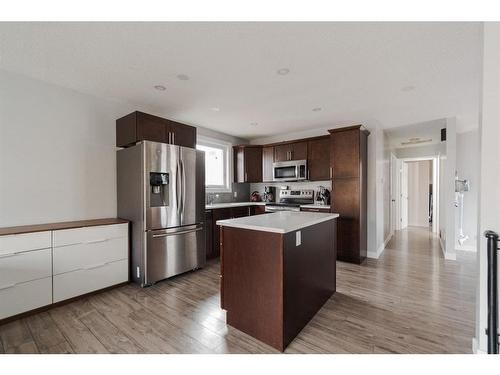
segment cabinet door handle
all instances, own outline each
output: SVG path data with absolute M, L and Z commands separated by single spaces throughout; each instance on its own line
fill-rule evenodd
M 1 255 L 0 254 L 0 259 L 3 258 L 7 258 L 17 256 L 21 254 L 18 252 L 14 252 L 12 253 Z
M 175 144 L 175 133 L 174 132 L 170 133 L 172 134 L 172 144 Z
M 100 268 L 105 266 L 109 263 L 105 262 L 107 263 L 103 263 L 89 266 L 83 268 L 83 270 L 90 270 Z
M 84 243 L 89 244 L 100 243 L 108 241 L 108 239 L 96 239 L 98 240 L 93 240 L 87 241 Z
M 18 284 L 13 283 L 15 284 L 4 285 L 6 286 L 0 286 L 0 290 L 10 289 L 11 288 L 17 285 Z
M 248 180 L 248 175 L 246 171 L 245 173 L 245 176 L 244 179 L 246 183 Z
M 329 169 L 330 179 L 332 179 L 333 175 L 333 169 L 331 166 Z

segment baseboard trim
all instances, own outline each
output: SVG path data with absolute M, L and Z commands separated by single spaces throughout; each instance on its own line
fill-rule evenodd
M 472 339 L 472 352 L 475 354 L 488 354 L 484 351 L 479 349 L 478 341 L 475 337 L 473 338 Z
M 388 236 L 380 246 L 377 250 L 376 253 L 368 251 L 367 254 L 367 256 L 368 258 L 377 259 L 380 257 L 388 243 L 391 239 L 393 235 L 393 234 L 390 233 Z
M 457 251 L 464 251 L 473 252 L 477 252 L 477 250 L 476 246 L 472 245 L 461 245 L 463 246 L 458 245 L 455 249 Z

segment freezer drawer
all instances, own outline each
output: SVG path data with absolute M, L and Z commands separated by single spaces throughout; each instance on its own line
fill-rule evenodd
M 149 285 L 163 279 L 205 266 L 205 236 L 203 224 L 152 231 L 147 232 L 147 242 L 146 277 L 145 284 Z

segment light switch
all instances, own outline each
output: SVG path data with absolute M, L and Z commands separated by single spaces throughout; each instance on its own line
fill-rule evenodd
M 301 244 L 301 231 L 297 231 L 296 234 L 296 246 L 300 246 Z

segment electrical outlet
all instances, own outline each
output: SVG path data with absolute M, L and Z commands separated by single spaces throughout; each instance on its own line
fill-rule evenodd
M 297 231 L 296 234 L 296 246 L 300 246 L 301 244 L 301 231 Z
M 237 191 L 234 191 L 233 194 L 234 198 L 237 198 Z

